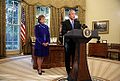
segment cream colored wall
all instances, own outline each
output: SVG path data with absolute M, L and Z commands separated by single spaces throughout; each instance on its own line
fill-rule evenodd
M 120 0 L 86 0 L 86 23 L 91 30 L 92 28 L 92 21 L 99 20 L 97 21 L 102 20 L 109 20 L 109 34 L 98 34 L 101 36 L 101 40 L 107 40 L 108 43 L 120 43 Z M 95 40 L 90 41 L 93 42 L 95 42 Z

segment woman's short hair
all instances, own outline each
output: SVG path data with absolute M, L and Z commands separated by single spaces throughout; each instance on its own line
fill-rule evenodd
M 39 15 L 38 20 L 39 24 L 41 19 L 41 18 L 45 18 L 45 16 L 43 15 Z

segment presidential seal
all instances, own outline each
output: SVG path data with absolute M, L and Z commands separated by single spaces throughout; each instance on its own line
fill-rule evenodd
M 89 38 L 92 34 L 91 30 L 89 28 L 85 28 L 83 31 L 83 36 L 87 38 Z

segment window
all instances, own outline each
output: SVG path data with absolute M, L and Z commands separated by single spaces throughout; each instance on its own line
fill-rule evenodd
M 37 5 L 36 8 L 36 24 L 39 22 L 37 20 L 39 19 L 37 19 L 39 15 L 44 15 L 46 19 L 45 22 L 45 24 L 47 24 L 49 28 L 50 26 L 50 8 L 49 7 L 41 6 Z
M 15 50 L 19 50 L 20 48 L 20 44 L 19 46 L 20 39 L 19 41 L 20 38 L 19 33 L 20 29 L 18 28 L 20 28 L 20 24 L 19 19 L 20 21 L 19 17 L 20 19 L 20 12 L 19 14 L 20 10 L 20 5 L 18 0 L 6 0 L 6 50 L 13 50 L 11 51 Z

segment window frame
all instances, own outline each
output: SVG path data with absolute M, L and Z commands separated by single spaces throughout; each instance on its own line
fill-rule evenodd
M 12 23 L 9 23 L 7 20 L 8 20 L 7 17 L 8 15 L 9 17 L 9 14 L 7 15 L 8 11 L 7 13 L 7 8 L 12 7 L 8 5 L 10 4 L 7 4 L 7 0 L 6 0 L 6 29 L 7 29 L 7 25 L 11 25 L 13 30 L 12 33 L 14 32 L 15 27 L 18 27 L 17 30 L 16 34 L 19 35 L 17 37 L 17 41 L 13 40 L 11 41 L 7 41 L 7 35 L 6 38 L 6 43 L 8 42 L 12 42 L 13 43 L 17 42 L 17 49 L 15 49 L 13 48 L 14 46 L 11 48 L 13 49 L 7 49 L 7 44 L 6 45 L 6 53 L 10 53 L 8 54 L 12 53 L 10 54 L 19 53 L 20 51 L 20 22 L 21 14 L 20 16 L 21 12 L 21 5 L 19 1 L 20 0 L 16 1 L 18 2 L 17 8 L 14 9 L 18 9 L 17 12 L 17 17 L 13 16 L 15 15 L 13 14 L 12 13 L 11 19 L 12 17 Z M 16 17 L 17 19 L 17 24 L 16 24 L 13 22 Z M 12 12 L 13 13 L 14 13 L 13 10 L 11 10 Z M 7 30 L 6 31 L 6 36 L 7 34 Z M 15 1 L 17 0 L 12 0 Z M 8 0 L 9 1 L 11 0 Z

